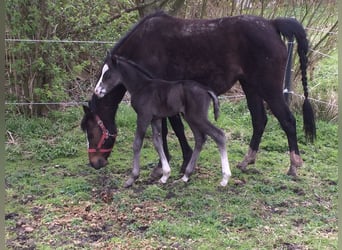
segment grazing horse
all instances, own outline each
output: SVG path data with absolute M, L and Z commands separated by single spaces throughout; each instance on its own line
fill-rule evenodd
M 279 122 L 287 137 L 290 156 L 290 167 L 287 174 L 297 176 L 297 168 L 301 166 L 303 162 L 298 148 L 296 126 L 296 121 L 284 99 L 283 92 L 283 82 L 287 59 L 287 49 L 282 37 L 291 40 L 296 39 L 304 92 L 303 115 L 305 133 L 308 139 L 314 141 L 316 130 L 313 111 L 308 98 L 307 78 L 306 74 L 308 45 L 305 31 L 302 26 L 297 20 L 290 18 L 280 18 L 269 20 L 259 17 L 246 15 L 206 20 L 193 19 L 188 20 L 172 17 L 160 11 L 144 18 L 131 29 L 116 45 L 110 52 L 113 58 L 117 55 L 130 59 L 152 73 L 154 77 L 167 80 L 193 80 L 209 87 L 218 95 L 225 93 L 239 80 L 246 97 L 248 106 L 252 118 L 253 132 L 248 151 L 243 160 L 237 166 L 242 170 L 246 170 L 247 165 L 255 162 L 258 149 L 267 121 L 266 111 L 264 105 L 265 101 Z M 102 67 L 102 73 L 95 88 L 95 92 L 100 98 L 108 93 L 114 85 L 107 81 L 103 82 L 109 67 L 104 63 Z M 171 119 L 178 134 L 182 134 L 184 129 L 178 116 L 176 116 Z M 187 162 L 184 152 L 189 149 L 185 140 L 182 140 L 183 158 Z M 166 142 L 167 131 L 162 130 L 163 141 Z
M 221 185 L 226 186 L 231 175 L 227 154 L 225 134 L 208 120 L 208 110 L 211 99 L 213 99 L 215 119 L 217 119 L 219 109 L 218 100 L 216 96 L 209 88 L 191 80 L 168 81 L 159 79 L 155 79 L 145 70 L 133 62 L 120 57 L 113 57 L 109 54 L 105 60 L 108 69 L 102 79 L 103 82 L 108 82 L 114 86 L 122 84 L 131 95 L 131 104 L 137 115 L 137 125 L 133 147 L 134 154 L 133 161 L 133 167 L 131 176 L 125 184 L 125 188 L 131 186 L 138 177 L 140 170 L 140 152 L 147 127 L 151 124 L 153 133 L 153 142 L 161 160 L 163 175 L 160 180 L 161 183 L 165 183 L 169 177 L 171 170 L 163 149 L 161 134 L 161 119 L 181 113 L 193 132 L 195 140 L 195 147 L 192 155 L 182 179 L 186 182 L 193 171 L 203 145 L 208 134 L 217 144 L 221 155 L 222 173 L 222 178 Z
M 98 170 L 108 164 L 108 157 L 109 157 L 116 139 L 117 129 L 115 122 L 115 117 L 118 106 L 126 91 L 126 90 L 122 84 L 111 91 L 104 97 L 100 98 L 93 94 L 91 99 L 88 103 L 88 106 L 83 106 L 84 115 L 81 122 L 81 129 L 87 134 L 88 155 L 90 166 Z M 152 179 L 155 179 L 161 175 L 161 168 L 155 168 L 151 175 Z M 177 133 L 178 129 L 175 129 L 176 137 L 185 139 L 185 135 Z M 187 161 L 182 163 L 182 167 L 180 172 L 184 174 Z M 162 121 L 162 130 L 167 126 L 165 118 Z M 165 153 L 168 157 L 168 150 L 165 143 L 163 143 Z M 188 154 L 192 154 L 192 149 L 186 151 Z M 173 120 L 169 119 L 173 127 L 174 125 Z
M 93 95 L 91 100 L 88 102 L 88 106 L 83 106 L 84 114 L 81 123 L 82 130 L 86 132 L 88 148 L 88 152 L 89 162 L 92 167 L 96 169 L 99 169 L 103 167 L 108 163 L 107 158 L 109 157 L 116 139 L 117 129 L 114 119 L 118 108 L 118 103 L 112 100 L 122 99 L 125 92 L 126 91 L 123 86 L 118 86 L 114 91 L 110 91 L 105 97 L 99 98 L 95 95 Z M 122 87 L 123 91 L 116 91 L 121 89 Z

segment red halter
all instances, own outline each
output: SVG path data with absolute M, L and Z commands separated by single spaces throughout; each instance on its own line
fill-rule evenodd
M 102 131 L 102 135 L 98 143 L 97 148 L 88 148 L 88 153 L 97 153 L 95 152 L 106 153 L 111 152 L 113 147 L 106 149 L 102 148 L 102 147 L 105 142 L 105 140 L 112 136 L 114 138 L 118 135 L 116 134 L 110 134 L 109 132 L 104 125 L 101 119 L 96 115 L 96 119 L 97 123 L 101 129 Z

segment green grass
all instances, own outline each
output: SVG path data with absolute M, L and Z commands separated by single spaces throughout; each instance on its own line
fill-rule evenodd
M 217 147 L 210 138 L 201 153 L 196 171 L 188 184 L 173 182 L 181 177 L 178 173 L 182 158 L 177 140 L 171 129 L 169 135 L 172 173 L 167 185 L 148 184 L 149 174 L 157 162 L 157 156 L 152 143 L 150 129 L 147 134 L 141 156 L 142 174 L 131 189 L 124 189 L 123 185 L 131 169 L 132 147 L 136 116 L 129 105 L 122 104 L 119 109 L 117 119 L 119 134 L 107 167 L 97 171 L 88 166 L 85 137 L 78 126 L 83 113 L 81 108 L 72 108 L 51 114 L 46 118 L 28 119 L 8 113 L 6 119 L 6 128 L 12 135 L 6 146 L 6 232 L 7 248 L 12 249 L 35 247 L 39 249 L 157 249 L 161 247 L 168 249 L 337 249 L 337 124 L 317 120 L 318 136 L 315 144 L 306 144 L 302 129 L 302 117 L 297 115 L 299 145 L 305 164 L 299 171 L 299 179 L 293 179 L 286 175 L 289 165 L 289 156 L 287 152 L 287 141 L 275 118 L 270 115 L 256 164 L 249 167 L 251 171 L 243 173 L 235 167 L 247 151 L 251 130 L 251 122 L 245 101 L 235 103 L 221 102 L 221 116 L 216 124 L 225 130 L 228 140 L 228 153 L 233 175 L 227 188 L 220 187 L 220 159 Z M 187 136 L 193 146 L 193 136 L 187 126 Z
M 333 49 L 331 54 L 322 59 L 315 67 L 312 72 L 308 72 L 308 81 L 309 97 L 315 100 L 311 100 L 311 101 L 317 117 L 323 120 L 337 122 L 338 112 L 338 98 L 337 93 L 338 85 L 338 81 L 337 77 L 338 73 L 338 56 L 337 49 Z M 302 99 L 297 96 L 294 96 L 292 105 L 295 109 L 299 110 L 302 105 Z M 295 94 L 302 95 L 303 89 L 301 83 L 297 81 L 295 88 Z

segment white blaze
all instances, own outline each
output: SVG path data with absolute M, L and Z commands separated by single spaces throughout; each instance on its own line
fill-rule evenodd
M 109 66 L 106 64 L 105 64 L 102 69 L 101 77 L 100 78 L 95 88 L 95 93 L 98 95 L 103 95 L 106 91 L 104 87 L 102 86 L 101 85 L 103 78 L 104 74 L 109 70 Z
M 86 130 L 86 135 L 87 145 L 87 149 L 89 149 L 90 144 L 89 143 L 87 131 Z

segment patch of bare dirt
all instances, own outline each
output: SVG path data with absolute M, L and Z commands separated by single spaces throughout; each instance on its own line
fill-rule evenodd
M 106 191 L 100 194 L 103 202 L 99 204 L 99 200 L 91 202 L 84 202 L 77 204 L 66 204 L 61 207 L 33 207 L 30 214 L 25 215 L 16 213 L 10 213 L 6 215 L 6 220 L 12 220 L 14 226 L 5 229 L 8 231 L 7 246 L 10 249 L 36 249 L 38 241 L 43 245 L 54 247 L 82 247 L 101 248 L 109 246 L 110 239 L 114 237 L 122 238 L 139 237 L 147 230 L 154 221 L 161 220 L 167 216 L 169 209 L 166 205 L 161 202 L 144 202 L 140 204 L 132 204 L 128 201 L 123 201 L 118 204 L 112 203 L 113 198 L 113 193 Z

